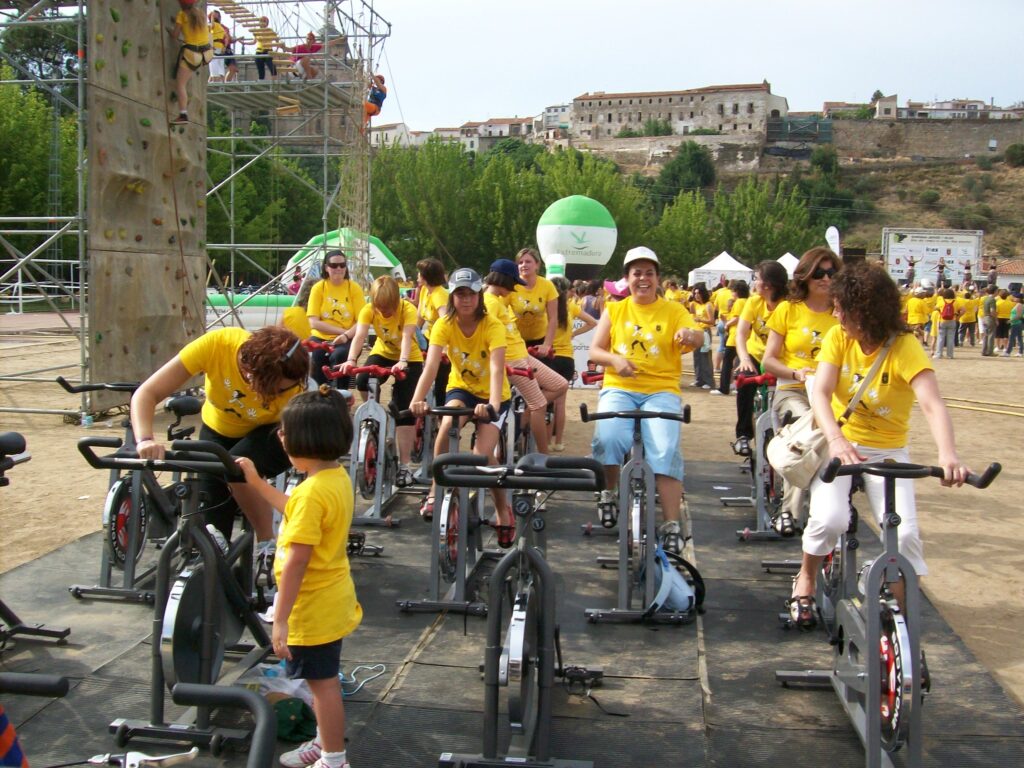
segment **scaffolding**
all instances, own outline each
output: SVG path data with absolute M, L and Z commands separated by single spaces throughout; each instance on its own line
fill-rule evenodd
M 236 184 L 253 165 L 266 159 L 316 193 L 322 202 L 320 232 L 309 232 L 309 237 L 343 227 L 370 234 L 370 147 L 364 127 L 363 108 L 368 80 L 390 34 L 390 25 L 365 0 L 308 0 L 304 2 L 208 2 L 209 10 L 220 9 L 225 26 L 235 27 L 238 80 L 205 85 L 208 110 L 221 110 L 228 116 L 229 135 L 207 137 L 207 158 L 217 153 L 230 159 L 228 175 L 210 179 L 207 165 L 206 205 L 219 207 L 229 223 L 226 242 L 205 242 L 208 287 L 222 290 L 238 285 L 237 271 L 259 272 L 263 282 L 245 297 L 228 290 L 228 310 L 220 316 L 206 308 L 205 328 L 232 316 L 235 323 L 246 324 L 238 309 L 260 294 L 277 291 L 288 268 L 275 259 L 270 270 L 252 255 L 259 252 L 296 253 L 306 242 L 238 242 L 235 228 Z M 87 157 L 86 63 L 87 13 L 86 3 L 43 0 L 27 9 L 0 1 L 0 58 L 16 75 L 0 82 L 39 89 L 55 105 L 48 187 L 49 216 L 0 215 L 0 312 L 23 312 L 33 303 L 56 313 L 65 332 L 79 337 L 79 380 L 88 381 L 92 352 L 88 321 L 88 210 L 85 188 Z M 2 42 L 9 29 L 28 26 L 50 27 L 76 30 L 77 66 L 34 72 L 3 49 Z M 62 114 L 77 115 L 76 211 L 61 215 L 58 124 Z M 310 30 L 324 46 L 308 58 L 320 70 L 318 79 L 298 80 L 287 50 L 299 43 Z M 273 55 L 279 71 L 276 79 L 258 80 L 254 56 L 245 49 L 257 40 L 278 48 Z M 71 365 L 0 374 L 0 380 L 51 382 L 53 373 L 76 367 Z M 354 276 L 368 276 L 369 244 L 361 240 L 350 257 Z M 307 167 L 316 166 L 312 180 L 281 160 L 301 157 Z M 268 126 L 267 135 L 254 135 L 247 129 L 256 121 Z M 226 269 L 216 270 L 213 259 L 226 264 Z M 260 16 L 269 18 L 269 24 L 259 25 Z M 73 86 L 74 99 L 64 92 Z M 89 409 L 83 398 L 81 411 Z

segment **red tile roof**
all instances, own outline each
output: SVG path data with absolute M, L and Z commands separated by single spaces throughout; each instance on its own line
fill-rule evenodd
M 599 92 L 593 93 L 588 92 L 574 98 L 573 101 L 597 99 L 603 100 L 608 99 L 658 97 L 697 94 L 725 91 L 764 91 L 770 93 L 770 84 L 765 81 L 761 83 L 750 84 L 716 85 L 692 89 L 650 92 L 614 93 L 603 93 Z
M 997 274 L 1024 275 L 1024 259 L 1009 259 L 997 264 Z

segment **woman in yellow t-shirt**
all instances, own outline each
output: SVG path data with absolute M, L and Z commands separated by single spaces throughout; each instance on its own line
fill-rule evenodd
M 494 450 L 498 442 L 501 420 L 506 418 L 511 394 L 505 370 L 506 330 L 501 321 L 487 315 L 482 294 L 483 282 L 478 273 L 468 268 L 458 268 L 451 274 L 447 312 L 432 327 L 423 374 L 417 382 L 410 407 L 415 416 L 425 416 L 429 408 L 425 398 L 437 374 L 443 352 L 447 353 L 451 366 L 444 406 L 473 408 L 477 426 L 473 453 L 487 457 L 490 463 L 495 463 Z M 504 547 L 510 546 L 514 538 L 514 523 L 503 492 L 499 489 L 492 489 L 498 523 L 498 543 Z M 440 423 L 434 449 L 435 457 L 449 451 L 448 434 L 453 418 L 445 416 Z M 436 481 L 432 483 L 419 513 L 425 520 L 431 521 L 435 505 Z M 497 417 L 492 423 L 489 407 Z
M 773 402 L 773 411 L 780 422 L 787 411 L 796 419 L 811 409 L 805 385 L 816 369 L 818 355 L 825 333 L 838 322 L 832 314 L 832 301 L 829 293 L 832 277 L 843 267 L 840 258 L 827 247 L 816 247 L 804 253 L 794 270 L 788 299 L 779 303 L 767 322 L 769 330 L 763 361 L 764 370 L 776 376 L 778 382 Z M 805 491 L 785 483 L 782 509 L 773 523 L 779 535 L 790 536 L 796 533 L 805 498 Z
M 701 346 L 695 348 L 693 352 L 694 378 L 693 386 L 707 390 L 711 390 L 715 386 L 712 356 L 712 335 L 716 325 L 714 305 L 711 300 L 711 294 L 703 283 L 699 283 L 693 287 L 691 295 L 691 303 L 688 308 L 695 321 L 704 334 L 704 340 Z
M 555 277 L 551 279 L 559 294 L 556 314 L 558 323 L 553 346 L 554 356 L 550 367 L 571 385 L 576 376 L 575 362 L 572 340 L 575 336 L 585 333 L 597 326 L 597 321 L 588 314 L 583 312 L 580 303 L 569 301 L 570 283 L 565 277 Z M 554 417 L 550 447 L 553 452 L 562 452 L 564 448 L 564 432 L 566 417 L 566 398 L 564 393 L 554 401 Z
M 598 412 L 640 410 L 677 413 L 681 411 L 680 380 L 683 354 L 702 344 L 704 338 L 690 314 L 681 304 L 667 301 L 657 295 L 659 264 L 656 254 L 651 249 L 641 246 L 627 251 L 623 265 L 631 296 L 606 307 L 598 323 L 590 351 L 590 359 L 604 367 L 604 384 L 599 396 Z M 645 458 L 655 474 L 655 483 L 662 505 L 664 521 L 658 530 L 664 549 L 680 554 L 683 544 L 683 464 L 679 424 L 671 420 L 645 419 L 642 423 Z M 601 492 L 602 524 L 614 523 L 614 511 L 610 521 L 605 519 L 605 510 L 613 510 L 622 459 L 631 448 L 633 423 L 622 418 L 596 421 L 592 446 L 594 458 L 605 466 L 606 490 Z
M 745 305 L 737 325 L 736 346 L 739 361 L 737 373 L 756 376 L 760 371 L 769 332 L 767 322 L 777 305 L 788 296 L 788 274 L 781 264 L 773 260 L 766 260 L 755 265 L 752 290 L 754 294 Z M 738 387 L 736 404 L 737 418 L 735 429 L 736 441 L 733 446 L 735 451 L 741 455 L 750 455 L 749 441 L 754 437 L 754 399 L 757 387 L 752 386 Z
M 956 302 L 961 313 L 959 319 L 959 343 L 963 347 L 968 339 L 973 348 L 976 344 L 978 310 L 980 305 L 980 301 L 975 294 L 973 288 L 968 287 L 961 298 Z
M 211 35 L 206 16 L 194 0 L 178 0 L 181 10 L 176 14 L 174 27 L 168 30 L 173 40 L 180 43 L 175 71 L 175 89 L 179 113 L 178 117 L 169 121 L 174 125 L 189 123 L 187 84 L 193 74 L 212 59 Z
M 431 328 L 447 311 L 448 297 L 447 282 L 443 265 L 438 259 L 426 258 L 417 262 L 417 303 L 419 331 L 417 335 L 417 342 L 424 353 L 428 347 Z M 442 361 L 439 367 L 434 386 L 434 403 L 443 403 L 449 374 L 451 368 L 450 363 Z
M 515 314 L 520 334 L 528 347 L 538 347 L 538 357 L 545 358 L 550 353 L 557 325 L 557 291 L 549 279 L 539 276 L 540 260 L 536 251 L 531 248 L 522 248 L 514 258 L 524 285 L 517 285 L 514 292 L 509 296 L 508 303 Z
M 337 365 L 348 359 L 354 329 L 359 312 L 365 304 L 365 297 L 361 287 L 350 278 L 347 257 L 343 251 L 335 249 L 328 252 L 323 259 L 322 278 L 313 285 L 309 298 L 306 311 L 313 333 L 312 340 L 333 342 L 335 346 L 331 353 L 321 350 L 314 350 L 311 357 L 311 377 L 320 384 L 328 382 L 322 371 L 324 365 Z M 337 388 L 347 389 L 350 383 L 346 377 L 337 380 Z
M 347 375 L 354 366 L 372 325 L 377 338 L 364 365 L 375 365 L 405 372 L 405 377 L 393 379 L 392 402 L 399 411 L 408 410 L 414 389 L 423 367 L 423 353 L 413 339 L 417 315 L 416 310 L 410 302 L 400 298 L 397 280 L 389 276 L 380 276 L 371 285 L 371 303 L 364 305 L 359 313 L 348 359 L 341 366 L 341 372 Z M 414 483 L 412 472 L 408 468 L 415 439 L 415 416 L 396 419 L 396 438 L 399 460 L 395 483 L 400 488 Z M 356 379 L 356 387 L 365 402 L 369 391 L 369 373 L 360 373 Z
M 907 447 L 911 407 L 916 399 L 928 423 L 938 451 L 938 464 L 944 468 L 944 485 L 962 485 L 969 471 L 957 455 L 951 419 L 942 399 L 932 364 L 900 318 L 897 287 L 883 269 L 867 264 L 855 264 L 840 273 L 831 288 L 840 325 L 829 331 L 822 344 L 812 395 L 815 420 L 827 439 L 829 456 L 847 464 L 888 460 L 910 462 Z M 814 599 L 816 574 L 824 557 L 833 551 L 837 539 L 849 526 L 851 477 L 845 475 L 828 484 L 815 477 L 810 487 L 810 516 L 802 539 L 802 562 L 788 606 L 792 619 L 803 627 L 816 623 Z M 913 480 L 897 480 L 895 495 L 900 551 L 913 565 L 919 577 L 927 574 L 916 512 Z M 837 422 L 890 337 L 895 339 L 877 374 L 848 420 L 841 427 Z M 884 512 L 884 479 L 864 474 L 865 491 L 878 520 Z M 892 584 L 893 593 L 903 608 L 903 583 Z
M 996 307 L 996 313 L 995 348 L 997 352 L 1006 352 L 1008 342 L 1010 321 L 1010 317 L 1014 304 L 1007 289 L 1000 289 L 997 294 Z
M 726 333 L 725 351 L 720 371 L 719 382 L 719 387 L 710 391 L 711 395 L 728 395 L 731 390 L 731 385 L 735 366 L 738 358 L 736 346 L 737 327 L 745 305 L 750 296 L 749 285 L 745 280 L 732 280 L 729 288 L 732 299 L 728 305 L 726 311 L 721 317 L 724 322 Z
M 153 417 L 156 404 L 183 389 L 194 376 L 203 373 L 206 398 L 201 414 L 202 426 L 198 438 L 219 443 L 234 455 L 251 458 L 262 477 L 272 477 L 286 470 L 289 464 L 276 433 L 280 413 L 289 400 L 305 388 L 309 363 L 308 355 L 299 338 L 284 328 L 270 325 L 251 334 L 240 328 L 225 328 L 212 331 L 189 343 L 173 358 L 147 379 L 134 394 L 131 401 L 131 421 L 140 458 L 157 459 L 164 457 L 165 447 L 154 439 Z M 235 513 L 240 508 L 252 525 L 262 551 L 272 552 L 273 523 L 272 510 L 244 483 L 227 484 L 222 480 L 203 473 L 199 482 L 204 518 L 230 540 Z

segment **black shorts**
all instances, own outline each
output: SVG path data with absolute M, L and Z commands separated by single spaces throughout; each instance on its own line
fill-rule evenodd
M 337 678 L 340 671 L 340 658 L 343 640 L 339 639 L 326 644 L 311 646 L 303 646 L 289 645 L 289 650 L 292 655 L 292 659 L 286 662 L 286 674 L 293 679 L 320 680 L 324 679 Z
M 1003 339 L 1008 338 L 1010 323 L 1009 319 L 997 319 L 995 336 L 999 339 Z
M 571 357 L 555 356 L 548 364 L 549 367 L 564 378 L 567 382 L 571 384 L 575 377 L 575 360 Z

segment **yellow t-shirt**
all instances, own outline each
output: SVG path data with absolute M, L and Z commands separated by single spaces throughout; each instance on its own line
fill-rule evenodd
M 313 332 L 311 327 L 304 307 L 296 305 L 283 309 L 281 317 L 281 324 L 301 339 L 305 339 L 311 336 Z
M 898 448 L 907 445 L 910 414 L 914 398 L 911 382 L 922 370 L 933 370 L 930 360 L 919 342 L 910 334 L 901 334 L 895 341 L 886 358 L 846 424 L 842 428 L 843 434 L 852 442 L 875 448 Z M 831 403 L 834 415 L 839 418 L 857 391 L 878 355 L 881 347 L 870 355 L 864 355 L 859 343 L 849 337 L 839 325 L 826 334 L 817 360 L 835 365 L 839 370 L 839 377 Z
M 730 289 L 726 287 L 721 287 L 712 292 L 711 297 L 711 302 L 714 306 L 719 319 L 727 313 L 729 304 L 732 299 L 732 294 Z
M 969 298 L 961 298 L 957 300 L 957 307 L 963 311 L 959 321 L 963 324 L 977 322 L 977 314 L 980 301 L 975 297 Z
M 928 309 L 924 298 L 918 297 L 911 297 L 907 303 L 907 323 L 911 325 L 922 325 L 928 322 Z
M 925 297 L 921 300 L 923 301 L 927 311 L 927 315 L 930 316 L 935 309 L 938 298 L 935 294 L 931 296 Z
M 205 374 L 204 386 L 206 397 L 201 414 L 203 423 L 220 434 L 230 438 L 244 437 L 256 427 L 277 422 L 281 411 L 294 395 L 300 391 L 305 382 L 276 396 L 264 407 L 261 397 L 253 391 L 243 378 L 238 365 L 238 350 L 251 334 L 240 328 L 224 328 L 209 332 L 188 344 L 177 355 L 190 375 Z
M 363 292 L 359 285 L 351 280 L 345 280 L 339 285 L 334 285 L 328 280 L 320 280 L 312 288 L 307 306 L 307 317 L 322 320 L 344 328 L 351 328 L 355 323 L 359 312 L 366 302 Z M 313 334 L 317 339 L 332 340 L 338 334 L 314 330 Z
M 225 28 L 219 22 L 211 22 L 210 27 L 210 33 L 212 40 L 213 49 L 215 53 L 220 54 L 224 52 L 225 44 Z
M 184 10 L 179 10 L 175 18 L 175 23 L 182 29 L 182 37 L 185 44 L 196 46 L 204 46 L 211 45 L 211 33 L 204 14 L 200 26 L 196 28 L 191 27 L 188 16 Z
M 999 297 L 996 301 L 996 318 L 1002 320 L 1008 320 L 1013 309 L 1014 303 L 1010 298 L 1003 299 Z
M 366 304 L 360 309 L 357 322 L 361 324 L 372 325 L 376 334 L 376 339 L 371 351 L 371 355 L 379 355 L 394 361 L 400 360 L 402 336 L 405 326 L 416 326 L 416 310 L 409 301 L 401 299 L 397 311 L 387 318 L 371 304 Z M 412 340 L 408 362 L 423 362 L 423 356 L 418 345 Z
M 418 299 L 418 316 L 424 320 L 423 333 L 429 338 L 430 329 L 441 315 L 439 311 L 447 306 L 448 298 L 448 290 L 442 285 L 432 287 L 421 286 Z
M 750 297 L 743 307 L 741 319 L 749 323 L 751 327 L 747 342 L 747 353 L 757 361 L 762 361 L 765 349 L 769 330 L 767 326 L 767 321 L 772 312 L 762 296 L 755 294 Z
M 431 331 L 430 344 L 445 348 L 451 364 L 451 372 L 448 379 L 447 390 L 462 389 L 484 400 L 489 400 L 490 384 L 490 350 L 506 347 L 506 330 L 501 320 L 486 314 L 470 337 L 465 337 L 454 315 L 446 315 L 435 323 Z M 502 402 L 510 399 L 510 389 L 507 377 L 503 372 Z
M 518 328 L 515 314 L 507 303 L 505 298 L 492 294 L 485 289 L 484 293 L 485 307 L 488 315 L 500 321 L 506 330 L 506 364 L 511 364 L 512 361 L 522 360 L 528 357 L 528 350 Z
M 553 345 L 554 353 L 556 357 L 573 357 L 572 334 L 576 320 L 579 316 L 581 312 L 581 307 L 575 303 L 567 303 L 567 322 L 565 327 L 558 327 L 556 330 Z
M 817 312 L 812 310 L 803 302 L 781 301 L 767 321 L 767 327 L 783 336 L 783 348 L 780 358 L 783 365 L 793 370 L 816 367 L 818 354 L 826 332 L 838 323 L 831 311 Z M 805 385 L 799 381 L 779 384 L 782 389 L 802 389 Z
M 728 328 L 728 333 L 726 342 L 726 346 L 736 346 L 736 335 L 738 328 L 738 320 L 742 315 L 744 307 L 748 300 L 744 298 L 736 298 L 733 302 L 725 318 L 727 321 L 733 318 L 737 318 L 737 323 L 735 323 Z
M 537 276 L 535 285 L 531 290 L 525 286 L 516 285 L 514 292 L 509 294 L 508 301 L 515 315 L 520 333 L 524 340 L 543 340 L 546 334 L 548 321 L 546 308 L 548 302 L 557 302 L 558 293 L 553 283 L 545 277 Z
M 319 471 L 298 485 L 291 494 L 285 508 L 278 538 L 274 565 L 275 575 L 279 584 L 293 543 L 312 546 L 312 553 L 288 622 L 288 644 L 308 646 L 330 643 L 351 634 L 361 622 L 363 611 L 357 599 L 346 550 L 353 513 L 354 499 L 351 481 L 345 469 L 341 466 Z
M 611 367 L 605 369 L 604 386 L 645 394 L 664 392 L 681 394 L 679 384 L 682 367 L 681 355 L 694 348 L 677 344 L 674 339 L 675 333 L 681 329 L 698 327 L 691 315 L 681 304 L 659 298 L 647 305 L 638 305 L 631 297 L 605 306 L 610 320 L 610 352 L 627 357 L 637 370 L 634 377 L 619 377 Z

